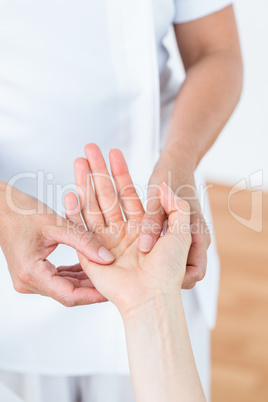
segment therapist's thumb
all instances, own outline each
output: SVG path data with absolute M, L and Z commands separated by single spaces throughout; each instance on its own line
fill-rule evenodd
M 90 260 L 100 264 L 109 264 L 113 262 L 115 258 L 112 253 L 105 248 L 99 241 L 92 232 L 81 229 L 81 225 L 70 223 L 66 224 L 68 225 L 58 226 L 54 226 L 51 230 L 50 234 L 51 240 L 53 240 L 58 244 L 64 244 L 69 246 L 73 248 L 78 252 L 82 254 Z
M 141 229 L 139 234 L 138 249 L 143 253 L 149 253 L 152 249 L 157 241 L 163 229 L 163 225 L 165 220 L 166 215 L 160 203 L 159 198 L 158 200 L 148 203 L 147 209 L 143 217 L 141 224 Z
M 163 182 L 159 188 L 161 204 L 163 207 L 168 217 L 168 226 L 167 233 L 168 233 L 179 239 L 184 239 L 190 248 L 191 240 L 190 215 L 190 206 L 187 201 L 184 200 L 175 195 L 173 191 Z

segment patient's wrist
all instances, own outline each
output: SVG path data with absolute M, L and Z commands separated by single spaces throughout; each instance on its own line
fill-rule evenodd
M 175 310 L 182 305 L 181 296 L 180 290 L 178 288 L 178 292 L 169 294 L 153 295 L 149 296 L 146 300 L 136 304 L 128 309 L 121 313 L 125 325 L 136 323 L 149 321 L 147 319 L 158 321 L 161 317 L 169 315 L 172 316 Z

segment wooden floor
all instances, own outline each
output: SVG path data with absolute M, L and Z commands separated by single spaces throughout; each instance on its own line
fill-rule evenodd
M 212 402 L 268 402 L 268 194 L 263 194 L 263 231 L 259 233 L 249 229 L 236 221 L 228 211 L 227 198 L 230 188 L 218 185 L 213 185 L 209 192 L 221 264 L 221 278 L 219 304 L 217 324 L 212 336 Z M 231 208 L 235 213 L 248 219 L 250 215 L 252 194 L 248 191 L 241 191 L 232 197 Z

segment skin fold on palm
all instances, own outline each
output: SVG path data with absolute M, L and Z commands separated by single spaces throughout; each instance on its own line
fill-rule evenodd
M 118 150 L 110 150 L 110 164 L 116 192 L 100 149 L 94 144 L 88 144 L 85 149 L 87 159 L 80 158 L 75 161 L 74 168 L 79 201 L 74 193 L 68 193 L 65 198 L 66 217 L 78 227 L 84 228 L 84 221 L 87 228 L 92 231 L 102 244 L 115 256 L 115 260 L 111 265 L 104 267 L 90 261 L 79 253 L 79 259 L 81 266 L 77 265 L 77 270 L 69 273 L 62 268 L 59 274 L 69 278 L 79 286 L 92 286 L 92 283 L 104 298 L 113 302 L 118 308 L 121 313 L 138 308 L 158 296 L 179 292 L 185 273 L 187 257 L 191 241 L 190 228 L 189 205 L 178 197 L 164 184 L 160 185 L 159 194 L 161 203 L 168 216 L 168 229 L 165 235 L 159 239 L 151 252 L 147 254 L 141 253 L 138 248 L 138 239 L 141 222 L 144 214 L 144 210 L 131 179 L 123 154 Z

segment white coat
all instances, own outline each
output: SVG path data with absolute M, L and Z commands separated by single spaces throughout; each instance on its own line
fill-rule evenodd
M 145 188 L 160 151 L 160 129 L 165 123 L 160 117 L 161 99 L 174 99 L 178 86 L 170 90 L 168 84 L 171 74 L 167 66 L 168 55 L 161 42 L 172 22 L 184 22 L 213 12 L 231 3 L 226 0 L 156 0 L 152 1 L 138 0 L 133 1 L 119 0 L 78 1 L 52 0 L 1 0 L 0 8 L 0 180 L 12 182 L 18 188 L 39 198 L 61 214 L 63 210 L 63 193 L 74 189 L 73 162 L 76 157 L 83 156 L 84 145 L 89 142 L 96 142 L 107 156 L 110 148 L 118 147 L 125 153 L 134 182 L 141 187 L 145 198 Z M 115 307 L 111 303 L 68 309 L 51 299 L 36 295 L 22 295 L 14 291 L 4 256 L 0 249 L 0 369 L 21 372 L 33 372 L 43 374 L 75 375 L 103 373 L 128 373 L 128 363 L 122 321 Z M 203 282 L 183 296 L 187 318 L 193 342 L 201 342 L 195 327 L 201 319 L 205 328 L 213 326 L 215 317 L 219 270 L 215 249 L 211 248 L 207 276 Z M 51 261 L 57 265 L 71 264 L 77 261 L 75 251 L 61 245 L 51 257 Z M 199 313 L 199 320 L 194 316 L 193 309 Z

